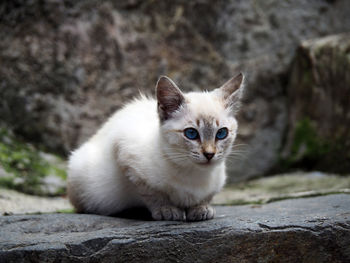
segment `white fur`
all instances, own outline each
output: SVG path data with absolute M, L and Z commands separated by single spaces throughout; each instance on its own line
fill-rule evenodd
M 203 155 L 196 159 L 186 152 L 186 147 L 195 148 L 201 147 L 193 142 L 188 142 L 182 132 L 173 132 L 177 129 L 182 129 L 187 125 L 196 125 L 194 120 L 211 116 L 218 120 L 221 127 L 225 126 L 230 129 L 230 141 L 234 141 L 236 135 L 237 123 L 235 119 L 224 106 L 215 92 L 185 94 L 186 105 L 175 113 L 173 119 L 160 125 L 157 109 L 157 101 L 153 99 L 142 97 L 128 104 L 123 108 L 115 113 L 91 139 L 70 155 L 68 170 L 68 193 L 72 203 L 84 211 L 106 215 L 113 214 L 130 207 L 144 205 L 141 197 L 138 193 L 136 185 L 138 181 L 144 182 L 151 188 L 167 194 L 172 204 L 178 207 L 186 208 L 198 205 L 205 199 L 220 191 L 225 182 L 225 159 L 231 148 L 223 150 L 222 155 L 216 154 L 211 163 L 207 165 L 203 164 Z M 126 173 L 124 167 L 132 167 L 136 173 Z

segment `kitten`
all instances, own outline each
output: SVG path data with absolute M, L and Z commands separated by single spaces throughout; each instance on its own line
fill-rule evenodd
M 159 79 L 156 86 L 156 100 L 142 96 L 115 113 L 91 139 L 70 155 L 68 170 L 68 197 L 78 212 L 112 215 L 130 207 L 146 206 L 155 220 L 182 220 L 195 221 L 213 219 L 215 211 L 209 204 L 213 196 L 221 190 L 225 182 L 225 159 L 230 153 L 237 131 L 237 123 L 235 116 L 243 90 L 243 75 L 239 74 L 227 82 L 221 87 L 210 92 L 200 92 L 182 93 L 173 81 L 164 76 Z

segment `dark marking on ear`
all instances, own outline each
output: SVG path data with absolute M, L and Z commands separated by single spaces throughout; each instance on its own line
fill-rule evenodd
M 221 92 L 222 92 L 224 100 L 225 99 L 227 99 L 237 91 L 241 86 L 244 77 L 242 73 L 239 73 L 238 75 L 234 77 L 227 81 L 224 85 L 220 87 Z
M 230 108 L 233 113 L 237 112 L 240 106 L 240 101 L 243 94 L 243 89 L 244 75 L 240 72 L 238 75 L 234 77 L 229 80 L 222 86 L 218 89 L 216 91 L 223 100 L 224 104 L 225 102 L 225 107 Z
M 174 112 L 180 108 L 180 106 L 184 104 L 185 99 L 181 91 L 171 79 L 165 76 L 161 76 L 158 81 L 156 87 L 156 95 L 158 102 L 158 111 L 159 117 L 161 122 L 168 120 Z

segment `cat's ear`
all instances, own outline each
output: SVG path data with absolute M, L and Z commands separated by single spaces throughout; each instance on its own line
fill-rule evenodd
M 238 75 L 232 78 L 219 88 L 213 91 L 224 101 L 225 107 L 230 108 L 230 109 L 233 113 L 237 112 L 240 106 L 240 101 L 242 97 L 243 93 L 244 85 L 243 86 L 244 80 L 244 76 L 241 72 Z
M 182 104 L 183 106 L 185 99 L 182 93 L 175 83 L 169 78 L 165 76 L 161 76 L 158 81 L 156 85 L 156 95 L 158 102 L 158 112 L 160 119 L 162 122 L 169 119 L 171 117 L 172 113 L 179 109 Z

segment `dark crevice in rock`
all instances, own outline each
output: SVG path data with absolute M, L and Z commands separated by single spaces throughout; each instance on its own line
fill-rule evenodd
M 294 231 L 301 230 L 305 230 L 314 232 L 319 231 L 325 229 L 325 228 L 314 226 L 316 227 L 309 227 L 294 225 L 288 225 L 276 227 L 270 226 L 261 223 L 257 224 L 262 228 L 266 230 L 296 230 Z
M 106 247 L 113 238 L 98 238 L 94 239 L 88 240 L 80 244 L 67 244 L 65 245 L 71 255 L 79 257 L 88 257 L 101 251 Z

